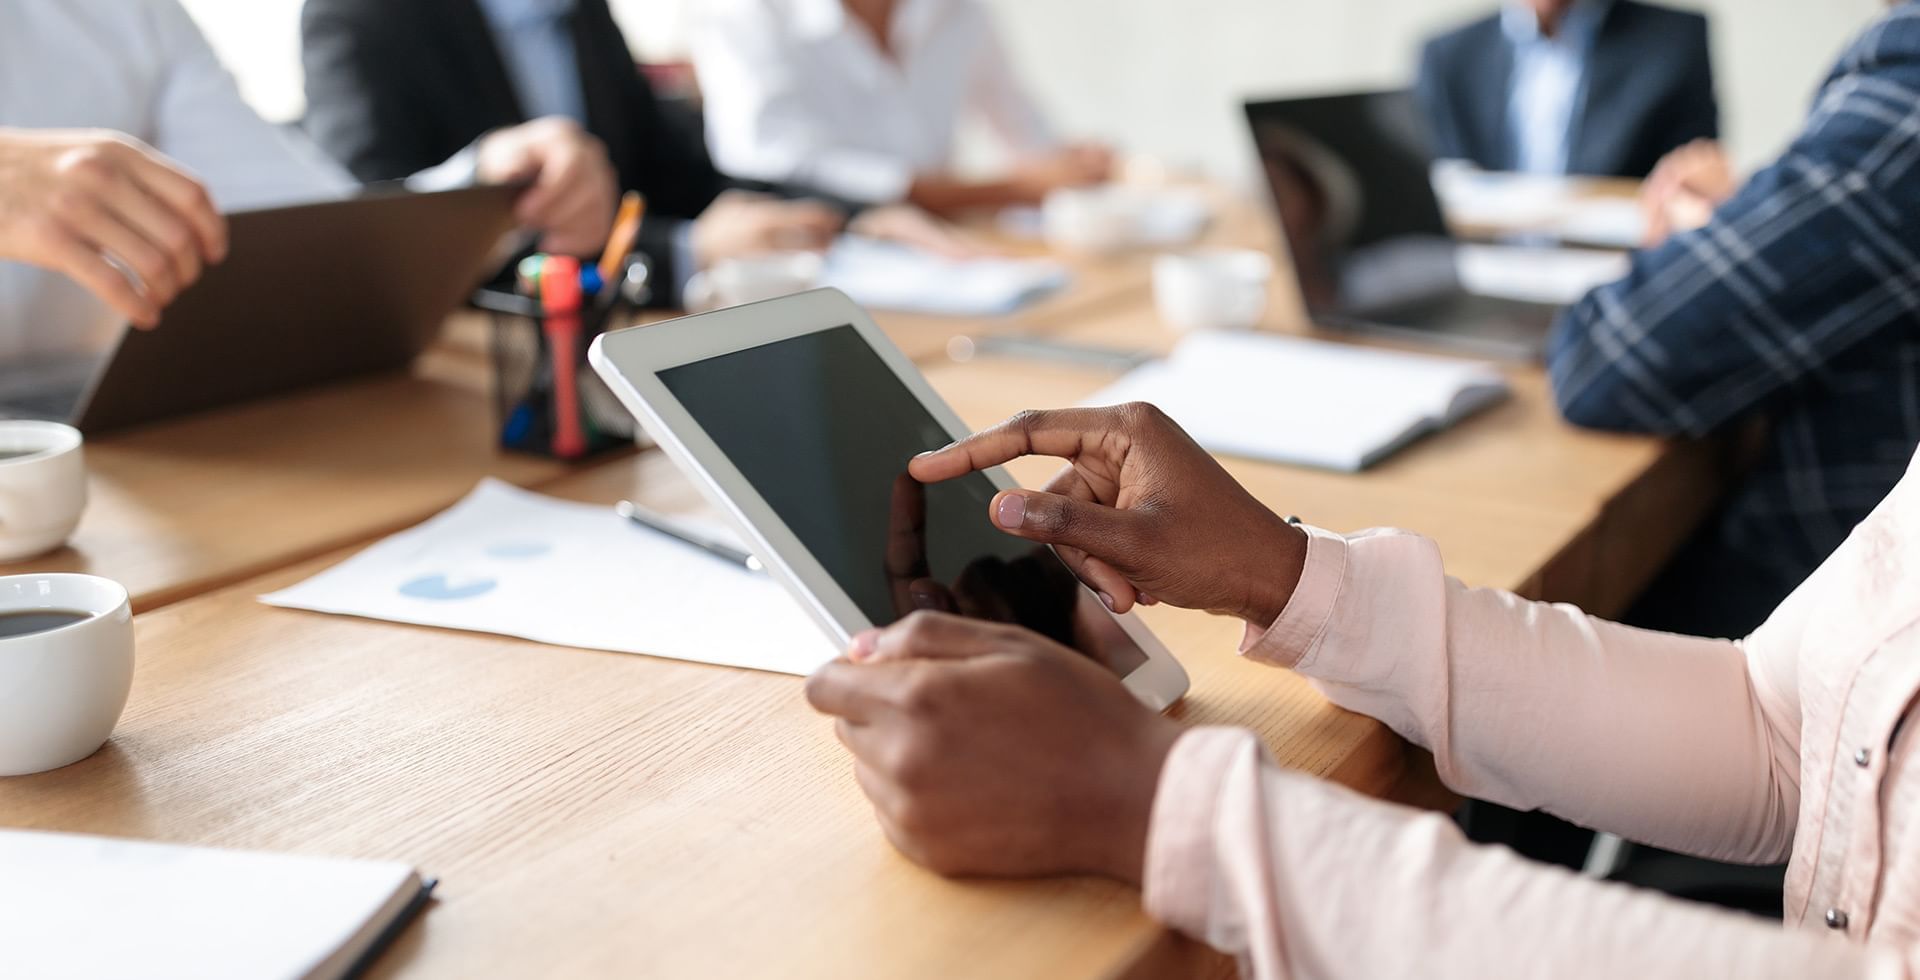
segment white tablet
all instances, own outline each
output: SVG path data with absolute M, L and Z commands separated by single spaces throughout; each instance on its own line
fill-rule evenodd
M 1017 486 L 1000 468 L 925 487 L 905 475 L 909 459 L 968 434 L 960 420 L 862 310 L 835 289 L 820 290 L 604 335 L 592 344 L 589 361 L 652 436 L 714 503 L 731 515 L 763 564 L 842 647 L 862 629 L 890 624 L 917 608 L 939 608 L 1023 625 L 1082 652 L 1113 670 L 1144 703 L 1164 709 L 1185 694 L 1188 679 L 1180 666 L 1136 617 L 1112 615 L 1048 547 L 1007 535 L 989 522 L 988 504 L 996 492 Z

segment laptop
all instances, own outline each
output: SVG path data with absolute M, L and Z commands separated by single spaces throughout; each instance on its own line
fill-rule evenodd
M 1245 111 L 1310 319 L 1322 326 L 1379 333 L 1476 354 L 1523 360 L 1539 359 L 1559 305 L 1472 293 L 1461 281 L 1462 245 L 1451 235 L 1431 183 L 1431 156 L 1426 125 L 1409 90 L 1393 90 L 1245 103 Z
M 0 417 L 56 419 L 93 435 L 374 373 L 402 370 L 435 339 L 445 315 L 463 301 L 503 256 L 502 242 L 514 228 L 515 187 L 487 186 L 432 193 L 377 188 L 351 199 L 229 214 L 230 257 L 207 271 L 163 312 L 155 331 L 125 330 L 112 353 L 36 364 L 13 364 L 0 371 Z

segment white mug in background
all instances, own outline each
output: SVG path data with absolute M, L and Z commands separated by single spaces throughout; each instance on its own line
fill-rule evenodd
M 1263 252 L 1243 249 L 1211 249 L 1161 255 L 1155 262 L 1153 270 L 1154 299 L 1159 315 L 1170 325 L 1183 330 L 1244 331 L 1257 327 L 1265 315 L 1274 268 L 1272 258 Z
M 1041 207 L 1043 235 L 1049 247 L 1059 251 L 1107 254 L 1130 248 L 1135 244 L 1137 219 L 1136 201 L 1121 189 L 1111 184 L 1086 187 L 1056 189 L 1046 196 Z
M 763 255 L 723 260 L 689 278 L 683 294 L 683 305 L 688 312 L 696 313 L 761 301 L 805 291 L 818 286 L 824 269 L 824 260 L 819 254 L 808 252 L 777 252 Z
M 1047 195 L 1041 207 L 1042 234 L 1051 249 L 1094 254 L 1112 254 L 1130 249 L 1176 247 L 1192 242 L 1204 231 L 1211 218 L 1211 209 L 1204 197 L 1191 189 L 1108 184 L 1055 190 Z
M 48 552 L 62 545 L 77 527 L 86 503 L 86 483 L 81 434 L 73 427 L 53 422 L 0 419 L 0 561 L 14 561 Z
M 29 574 L 0 577 L 0 777 L 22 775 L 63 767 L 90 756 L 105 743 L 119 719 L 130 690 L 134 660 L 132 616 L 127 590 L 111 580 L 80 574 Z

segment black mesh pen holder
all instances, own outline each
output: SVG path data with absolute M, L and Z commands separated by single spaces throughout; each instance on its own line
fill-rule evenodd
M 635 256 L 611 297 L 583 296 L 578 315 L 549 318 L 542 303 L 534 297 L 496 289 L 482 289 L 472 297 L 473 305 L 491 314 L 490 357 L 492 368 L 492 397 L 501 446 L 508 450 L 559 459 L 581 459 L 633 443 L 639 430 L 634 419 L 587 363 L 587 350 L 595 336 L 626 323 L 649 299 L 646 262 Z

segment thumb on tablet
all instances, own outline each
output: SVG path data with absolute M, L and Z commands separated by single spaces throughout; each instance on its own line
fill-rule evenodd
M 1003 531 L 1027 539 L 1080 550 L 1090 556 L 1111 564 L 1124 565 L 1123 556 L 1132 552 L 1140 524 L 1137 515 L 1100 504 L 1059 494 L 1025 490 L 1002 491 L 989 504 L 992 522 Z
M 889 627 L 866 631 L 854 636 L 847 658 L 859 664 L 914 659 L 965 659 L 994 653 L 1006 649 L 1009 631 L 1017 628 L 1008 625 L 966 618 L 950 613 L 921 611 L 913 613 Z

